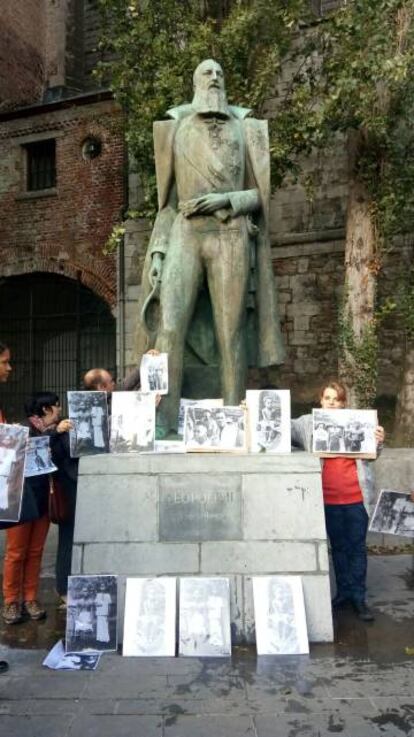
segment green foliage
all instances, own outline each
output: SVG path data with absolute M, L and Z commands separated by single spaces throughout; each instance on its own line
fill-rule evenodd
M 405 278 L 400 283 L 396 296 L 396 310 L 402 322 L 408 342 L 414 341 L 414 266 L 408 272 Z
M 341 359 L 342 373 L 347 384 L 353 386 L 359 407 L 372 407 L 375 399 L 378 371 L 378 351 L 379 347 L 377 318 L 374 318 L 366 322 L 360 337 L 355 336 L 351 318 L 341 310 L 338 321 L 338 345 Z
M 354 175 L 364 184 L 373 203 L 373 217 L 380 239 L 387 243 L 397 233 L 401 232 L 414 223 L 414 0 L 350 0 L 343 5 L 315 30 L 309 34 L 301 78 L 292 88 L 292 102 L 297 105 L 299 101 L 310 112 L 302 136 L 309 136 L 313 145 L 320 145 L 336 134 L 354 132 Z
M 104 247 L 103 252 L 105 256 L 116 251 L 122 242 L 126 231 L 124 226 L 118 224 L 113 227 L 111 234 L 107 240 Z
M 229 102 L 252 108 L 256 114 L 261 115 L 274 88 L 276 78 L 295 38 L 298 20 L 308 16 L 308 0 L 232 0 L 227 13 L 223 13 L 223 3 L 204 3 L 197 0 L 98 0 L 103 20 L 103 32 L 100 44 L 104 59 L 99 65 L 97 73 L 101 80 L 106 80 L 127 113 L 127 140 L 135 159 L 142 183 L 144 204 L 141 215 L 152 216 L 156 208 L 156 201 L 152 135 L 153 121 L 164 117 L 170 107 L 192 99 L 192 72 L 201 60 L 212 57 L 221 63 L 224 69 Z M 275 163 L 274 180 L 280 182 L 286 170 L 293 167 L 291 152 L 294 146 L 274 140 L 272 151 Z
M 103 20 L 103 31 L 100 46 L 104 56 L 97 71 L 101 79 L 106 79 L 127 112 L 127 138 L 141 177 L 144 204 L 140 215 L 154 215 L 156 205 L 152 134 L 152 121 L 163 118 L 168 108 L 192 99 L 192 72 L 202 58 L 215 57 L 224 67 L 229 101 L 252 108 L 255 114 L 270 117 L 270 150 L 272 162 L 272 185 L 277 187 L 288 173 L 296 177 L 301 173 L 300 155 L 335 141 L 338 133 L 358 132 L 358 142 L 355 154 L 355 175 L 364 183 L 373 202 L 373 214 L 380 240 L 386 242 L 414 222 L 414 7 L 413 0 L 349 0 L 320 22 L 311 22 L 308 0 L 229 0 L 222 2 L 186 0 L 98 0 Z

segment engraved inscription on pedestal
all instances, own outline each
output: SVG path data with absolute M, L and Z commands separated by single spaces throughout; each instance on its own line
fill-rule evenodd
M 161 542 L 174 541 L 238 540 L 242 538 L 241 519 L 241 487 L 240 478 L 223 475 L 184 474 L 160 478 L 159 513 L 159 533 Z

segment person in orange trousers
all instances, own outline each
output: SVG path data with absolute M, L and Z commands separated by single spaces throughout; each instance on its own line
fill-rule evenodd
M 30 497 L 32 513 L 32 518 L 8 529 L 6 533 L 6 546 L 3 573 L 3 595 L 4 603 L 2 614 L 4 621 L 8 624 L 18 624 L 26 616 L 33 620 L 40 620 L 46 618 L 46 612 L 37 599 L 37 595 L 43 551 L 49 528 L 48 505 L 50 478 L 47 473 L 25 479 L 22 509 Z M 58 396 L 50 392 L 36 392 L 25 405 L 31 436 L 39 436 L 53 432 L 61 433 L 69 430 L 70 424 L 69 420 L 60 421 L 61 410 Z

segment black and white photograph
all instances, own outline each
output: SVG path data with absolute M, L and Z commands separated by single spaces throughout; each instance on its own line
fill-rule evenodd
M 248 414 L 249 451 L 255 453 L 291 453 L 291 425 L 290 390 L 247 390 L 246 395 L 246 402 Z
M 183 656 L 208 657 L 231 657 L 230 600 L 230 588 L 229 579 L 225 578 L 184 577 L 180 579 L 179 608 L 179 654 Z
M 261 576 L 253 578 L 253 589 L 257 655 L 284 655 L 309 653 L 309 647 L 305 609 L 301 576 Z
M 344 456 L 376 459 L 377 452 L 376 447 L 375 430 L 377 426 L 377 412 L 373 410 L 332 409 L 313 409 L 313 452 L 321 457 L 338 456 Z
M 124 624 L 123 641 L 123 656 L 154 657 L 166 656 L 174 657 L 176 644 L 176 579 L 172 577 L 161 577 L 157 578 L 128 578 L 126 582 L 126 590 Z
M 107 575 L 97 575 L 91 576 L 84 575 L 80 576 L 70 576 L 68 582 L 68 594 L 65 651 L 77 653 L 88 650 L 99 651 L 115 651 L 117 647 L 117 576 Z
M 74 426 L 70 431 L 70 449 L 71 457 L 77 457 L 100 454 L 109 452 L 109 435 L 107 393 L 100 391 L 68 391 L 68 410 L 69 418 Z
M 137 453 L 150 451 L 154 450 L 155 426 L 155 394 L 129 391 L 121 392 L 112 393 L 111 418 L 110 449 L 111 453 Z
M 209 408 L 214 407 L 223 407 L 223 399 L 219 398 L 213 399 L 198 399 L 200 400 L 193 399 L 181 398 L 180 400 L 178 422 L 177 433 L 180 437 L 184 437 L 184 431 L 185 411 L 186 407 L 192 407 L 197 406 L 201 407 L 205 406 Z
M 54 670 L 96 670 L 103 652 L 87 652 L 81 653 L 65 652 L 63 641 L 59 640 L 48 654 L 42 664 L 44 666 Z
M 26 448 L 29 431 L 27 427 L 16 425 L 0 424 L 0 522 L 18 522 L 20 515 L 23 491 Z
M 146 353 L 142 357 L 140 368 L 141 390 L 146 393 L 151 392 L 160 395 L 168 394 L 168 353 L 161 353 L 157 355 Z
M 246 450 L 246 411 L 238 406 L 233 407 L 229 406 L 215 407 L 205 405 L 199 406 L 187 407 L 185 411 L 184 436 L 184 441 L 187 452 L 242 452 Z
M 50 444 L 48 436 L 34 437 L 28 439 L 26 453 L 24 477 L 31 477 L 48 473 L 52 473 L 58 469 L 54 464 L 51 457 Z
M 414 503 L 410 499 L 410 492 L 404 492 L 389 490 L 381 490 L 369 526 L 369 531 L 412 538 L 414 537 Z

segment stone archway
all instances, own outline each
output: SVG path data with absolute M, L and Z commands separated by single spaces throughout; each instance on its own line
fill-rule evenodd
M 12 352 L 13 371 L 10 381 L 2 388 L 2 405 L 9 421 L 20 421 L 23 416 L 23 404 L 28 393 L 42 389 L 56 391 L 65 407 L 67 390 L 80 388 L 82 373 L 94 366 L 102 366 L 115 372 L 116 360 L 116 322 L 107 303 L 79 281 L 52 273 L 36 272 L 30 274 L 2 278 L 0 284 L 0 312 L 1 318 L 0 339 L 9 345 Z

